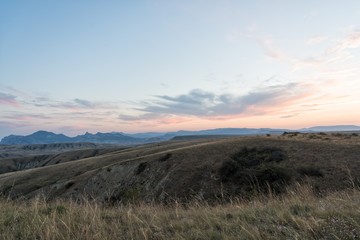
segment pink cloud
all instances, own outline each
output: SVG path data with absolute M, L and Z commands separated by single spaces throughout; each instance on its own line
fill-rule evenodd
M 305 42 L 309 45 L 317 44 L 322 42 L 327 39 L 329 38 L 325 36 L 318 36 L 320 35 L 316 36 L 310 38 Z
M 281 51 L 274 48 L 272 45 L 273 40 L 272 37 L 268 36 L 261 36 L 253 34 L 241 33 L 240 34 L 240 35 L 250 38 L 256 39 L 264 51 L 265 55 L 271 59 L 273 60 L 280 61 L 284 60 L 287 58 L 285 54 Z
M 1 93 L 0 91 L 0 103 L 3 104 L 15 107 L 20 107 L 17 101 L 16 102 L 16 97 L 12 95 L 4 93 Z
M 359 48 L 360 46 L 360 31 L 355 31 L 351 33 L 350 32 L 349 36 L 339 41 L 339 43 L 335 46 L 331 48 L 329 48 L 326 52 L 327 54 L 331 54 L 337 52 L 339 52 L 346 49 L 350 49 Z

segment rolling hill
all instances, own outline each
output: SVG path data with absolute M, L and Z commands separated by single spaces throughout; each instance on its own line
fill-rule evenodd
M 56 154 L 69 151 L 84 149 L 88 149 L 109 148 L 116 146 L 108 144 L 103 144 L 87 143 L 82 142 L 78 143 L 60 143 L 42 144 L 20 145 L 0 145 L 0 159 L 7 158 L 16 158 L 29 156 L 49 154 Z
M 172 141 L 124 148 L 100 149 L 94 155 L 94 149 L 75 151 L 55 155 L 30 158 L 4 159 L 0 161 L 10 167 L 33 161 L 37 162 L 31 166 L 5 171 L 0 175 L 0 192 L 6 196 L 31 198 L 41 194 L 47 199 L 66 198 L 78 198 L 82 196 L 101 202 L 120 202 L 132 200 L 155 201 L 166 202 L 175 199 L 182 201 L 187 201 L 191 199 L 205 199 L 209 201 L 215 201 L 221 198 L 231 198 L 235 196 L 247 196 L 255 187 L 262 189 L 268 182 L 274 190 L 280 192 L 283 187 L 299 182 L 311 184 L 316 192 L 323 194 L 327 192 L 346 188 L 353 184 L 358 184 L 360 177 L 360 137 L 352 135 L 300 134 L 294 133 L 277 136 L 260 136 L 233 138 L 200 139 L 180 141 Z

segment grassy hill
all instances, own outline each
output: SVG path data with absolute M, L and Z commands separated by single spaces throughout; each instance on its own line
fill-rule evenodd
M 125 148 L 116 148 L 98 151 L 96 155 L 92 150 L 70 152 L 53 156 L 44 156 L 34 168 L 0 174 L 0 190 L 4 196 L 31 198 L 41 194 L 47 199 L 68 198 L 76 198 L 83 196 L 101 202 L 115 203 L 132 201 L 159 202 L 167 202 L 175 199 L 186 202 L 195 199 L 203 199 L 209 201 L 219 201 L 219 199 L 228 199 L 238 196 L 251 196 L 255 189 L 262 191 L 270 187 L 277 192 L 283 191 L 285 187 L 293 185 L 298 182 L 309 184 L 319 195 L 331 191 L 345 189 L 352 185 L 357 184 L 360 177 L 360 137 L 353 135 L 300 134 L 296 133 L 291 133 L 280 136 L 260 136 L 219 139 L 202 139 L 183 141 L 175 141 Z M 2 163 L 14 161 L 23 162 L 27 159 L 2 159 Z
M 120 147 L 112 148 L 97 148 L 69 151 L 62 153 L 55 154 L 37 155 L 33 155 L 22 157 L 12 158 L 8 158 L 0 160 L 1 161 L 0 170 L 0 174 L 4 173 L 17 171 L 29 169 L 34 168 L 43 167 L 56 164 L 92 157 L 102 155 L 120 149 Z
M 83 142 L 81 143 L 62 143 L 42 144 L 20 145 L 0 145 L 0 160 L 6 158 L 16 158 L 32 156 L 38 155 L 53 154 L 83 149 L 88 149 L 109 148 L 117 145 L 103 144 L 99 144 Z
M 3 196 L 0 200 L 0 239 L 278 239 L 360 239 L 359 189 L 360 169 L 360 137 L 353 134 L 309 134 L 287 133 L 280 136 L 259 136 L 235 138 L 179 140 L 142 146 L 79 150 L 53 154 L 1 159 L 0 162 L 4 173 L 0 174 L 0 190 Z M 7 172 L 5 166 L 23 166 Z

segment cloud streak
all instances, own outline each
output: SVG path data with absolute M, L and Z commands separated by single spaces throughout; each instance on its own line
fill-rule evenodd
M 148 101 L 147 106 L 143 107 L 135 108 L 135 110 L 146 113 L 135 116 L 129 115 L 120 115 L 119 118 L 124 121 L 135 121 L 133 122 L 153 120 L 171 116 L 192 117 L 213 120 L 218 120 L 244 116 L 261 115 L 265 115 L 277 111 L 282 108 L 295 103 L 299 100 L 307 97 L 314 93 L 311 86 L 298 83 L 287 83 L 289 84 L 279 85 L 262 88 L 244 95 L 238 96 L 230 94 L 218 94 L 197 89 L 195 89 L 186 94 L 179 95 L 174 97 L 166 95 L 159 96 L 153 101 Z
M 0 104 L 3 104 L 15 107 L 20 107 L 19 104 L 16 99 L 16 96 L 9 94 L 0 92 Z
M 114 103 L 106 102 L 99 102 L 82 99 L 77 98 L 70 101 L 60 101 L 52 99 L 45 97 L 37 97 L 26 101 L 27 104 L 32 105 L 36 107 L 45 107 L 55 109 L 59 109 L 75 111 L 84 110 L 89 110 L 110 109 L 116 109 L 117 107 Z
M 325 36 L 323 36 L 317 35 L 319 36 L 315 36 L 310 38 L 305 42 L 309 45 L 313 45 L 318 44 L 326 40 L 327 39 L 329 38 Z
M 354 57 L 351 53 L 346 50 L 360 48 L 360 30 L 354 31 L 347 32 L 347 34 L 344 38 L 340 39 L 334 40 L 324 36 L 316 36 L 312 37 L 307 40 L 307 45 L 312 45 L 325 42 L 326 41 L 332 41 L 336 43 L 324 51 L 312 55 L 305 58 L 299 58 L 286 54 L 285 52 L 274 47 L 274 38 L 270 36 L 264 36 L 253 34 L 240 32 L 239 35 L 245 37 L 249 38 L 254 39 L 259 43 L 264 52 L 265 56 L 272 60 L 289 63 L 293 66 L 293 73 L 306 68 L 332 67 L 336 64 L 338 65 L 343 64 Z M 341 66 L 345 68 L 347 66 Z

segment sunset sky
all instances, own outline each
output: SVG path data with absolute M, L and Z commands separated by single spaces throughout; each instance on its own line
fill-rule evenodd
M 212 0 L 146 1 L 115 1 L 67 0 L 57 1 L 35 0 L 0 1 L 0 138 L 10 134 L 26 135 L 41 129 L 74 136 L 88 131 L 92 133 L 119 131 L 130 133 L 156 131 L 194 130 L 231 127 L 263 127 L 296 129 L 309 126 L 347 124 L 360 125 L 360 1 L 334 1 L 330 0 L 316 1 L 259 0 L 249 1 Z

